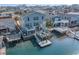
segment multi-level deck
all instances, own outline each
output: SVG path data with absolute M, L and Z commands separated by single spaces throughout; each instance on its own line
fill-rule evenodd
M 50 45 L 51 43 L 51 41 L 46 39 L 44 40 L 42 39 L 46 36 L 42 34 L 43 35 L 39 34 L 40 35 L 35 34 L 34 37 L 35 35 L 36 41 L 40 47 L 44 47 Z

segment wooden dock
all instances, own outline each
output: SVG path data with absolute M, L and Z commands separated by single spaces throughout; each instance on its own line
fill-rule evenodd
M 61 27 L 61 29 L 59 26 L 58 28 L 54 28 L 52 29 L 61 33 L 66 33 L 66 30 L 67 32 L 69 28 L 65 27 Z
M 42 41 L 38 43 L 40 46 L 40 47 L 44 47 L 50 45 L 51 43 L 51 41 L 47 40 L 43 40 L 45 41 Z
M 49 45 L 53 43 L 52 42 L 48 40 L 45 40 L 41 41 L 41 39 L 37 37 L 36 33 L 35 35 L 36 41 L 40 47 L 44 47 Z
M 17 41 L 21 39 L 21 36 L 17 34 L 13 35 L 7 35 L 6 38 L 8 42 Z

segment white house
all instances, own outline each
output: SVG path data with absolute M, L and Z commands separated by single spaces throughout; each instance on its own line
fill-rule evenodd
M 26 13 L 26 14 L 22 16 L 22 22 L 23 20 L 22 28 L 24 28 L 23 32 L 24 30 L 27 34 L 28 35 L 29 35 L 35 32 L 35 28 L 36 30 L 38 26 L 39 27 L 43 22 L 45 18 L 45 15 L 41 13 L 33 11 L 29 13 Z
M 54 21 L 55 27 L 58 26 L 58 28 L 61 24 L 59 23 L 65 23 L 65 27 L 66 25 L 70 27 L 79 26 L 79 12 L 68 12 L 70 13 L 56 15 L 52 16 L 52 20 Z
M 69 26 L 71 27 L 75 26 L 79 26 L 79 12 L 70 12 L 66 14 L 65 17 L 65 18 L 69 20 Z
M 53 23 L 54 27 L 68 27 L 69 23 L 69 20 L 65 19 L 63 15 L 59 14 L 61 15 L 53 15 L 52 18 Z

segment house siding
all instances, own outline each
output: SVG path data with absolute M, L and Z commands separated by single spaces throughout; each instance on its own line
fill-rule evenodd
M 39 13 L 34 13 L 23 17 L 24 23 L 24 27 L 26 23 L 27 24 L 31 24 L 32 27 L 34 27 L 34 23 L 38 23 L 41 24 L 44 20 L 44 18 L 45 16 Z M 38 20 L 34 20 L 34 17 L 38 17 Z M 28 19 L 29 17 L 29 21 Z

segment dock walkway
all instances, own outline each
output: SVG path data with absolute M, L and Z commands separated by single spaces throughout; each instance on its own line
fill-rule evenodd
M 68 27 L 61 27 L 63 28 L 57 27 L 59 28 L 53 28 L 53 30 L 55 30 L 61 33 L 63 33 L 67 31 L 68 31 Z
M 12 35 L 14 34 L 10 35 L 7 35 L 6 38 L 8 42 L 16 41 L 21 39 L 21 36 L 18 34 Z

